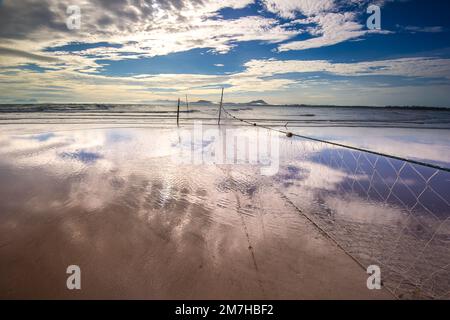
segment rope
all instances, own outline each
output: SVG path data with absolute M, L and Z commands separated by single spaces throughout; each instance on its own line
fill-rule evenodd
M 278 129 L 248 121 L 244 119 L 239 118 L 233 115 L 229 112 L 221 105 L 222 110 L 229 116 L 239 121 L 246 123 L 250 125 L 259 127 L 276 132 L 292 136 L 295 136 L 304 139 L 323 143 L 344 148 L 367 153 L 392 159 L 407 162 L 409 163 L 426 167 L 443 171 L 450 173 L 450 168 L 445 167 L 416 160 L 401 157 L 384 153 L 361 148 L 339 143 L 316 138 L 298 134 Z

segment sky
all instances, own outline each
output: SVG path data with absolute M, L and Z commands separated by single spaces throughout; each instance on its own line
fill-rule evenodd
M 175 100 L 188 94 L 191 101 L 202 99 L 216 101 L 220 98 L 220 88 L 224 86 L 226 102 L 245 102 L 261 99 L 273 104 L 391 105 L 439 106 L 450 107 L 450 1 L 443 0 L 172 0 L 0 0 L 0 103 L 151 103 Z M 366 12 L 371 4 L 380 7 L 380 29 L 368 28 L 367 21 L 374 12 Z M 72 5 L 78 6 L 80 15 L 78 19 Z

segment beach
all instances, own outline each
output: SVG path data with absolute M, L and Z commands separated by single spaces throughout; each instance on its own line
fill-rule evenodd
M 398 160 L 375 159 L 374 155 L 356 152 L 255 127 L 238 124 L 232 119 L 225 119 L 220 127 L 214 124 L 214 107 L 193 120 L 195 112 L 183 114 L 180 128 L 174 124 L 173 113 L 146 114 L 129 119 L 112 119 L 95 108 L 84 112 L 2 113 L 0 148 L 0 260 L 0 298 L 65 299 L 368 299 L 423 298 L 448 294 L 448 236 L 450 232 L 448 201 L 448 175 L 440 172 L 433 177 L 433 189 L 443 198 L 438 201 L 430 196 L 422 196 L 421 204 L 433 203 L 432 215 L 416 207 L 409 211 L 407 190 L 396 187 L 395 177 L 418 190 L 427 186 L 412 170 L 429 173 L 420 167 L 395 172 L 403 164 Z M 294 132 L 324 137 L 332 134 L 339 142 L 355 142 L 341 126 L 323 131 L 311 122 L 305 125 L 286 126 Z M 382 265 L 384 283 L 382 290 L 368 290 L 366 266 Z M 69 291 L 66 286 L 68 265 L 79 265 L 82 275 L 81 290 Z M 402 144 L 398 136 L 407 137 L 419 148 L 434 149 L 420 139 L 432 139 L 425 134 L 414 137 L 402 133 L 401 129 L 387 138 Z M 440 153 L 441 158 L 431 152 L 418 154 L 419 159 L 445 165 L 447 153 Z M 435 139 L 436 148 L 448 147 L 447 141 Z M 428 130 L 447 130 L 443 119 L 438 128 Z M 382 198 L 389 189 L 396 197 Z M 217 157 L 222 149 L 226 155 L 224 159 Z M 378 130 L 361 126 L 358 130 Z M 237 142 L 228 149 L 229 141 Z M 416 280 L 423 284 L 419 291 Z

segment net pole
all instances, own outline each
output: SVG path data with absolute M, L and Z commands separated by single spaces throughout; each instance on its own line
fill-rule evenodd
M 223 100 L 224 88 L 222 87 L 221 99 L 219 108 L 219 112 L 218 125 L 220 125 L 221 117 L 221 113 L 223 105 Z

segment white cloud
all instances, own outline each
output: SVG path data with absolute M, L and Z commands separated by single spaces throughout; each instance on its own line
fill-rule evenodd
M 444 28 L 440 26 L 430 26 L 426 27 L 410 26 L 405 26 L 397 25 L 398 28 L 405 31 L 412 33 L 416 33 L 420 32 L 425 33 L 439 33 L 444 31 Z
M 278 48 L 279 52 L 294 50 L 303 50 L 333 45 L 350 40 L 359 38 L 369 33 L 390 33 L 386 31 L 371 31 L 358 21 L 358 17 L 365 12 L 366 7 L 370 4 L 374 4 L 383 5 L 386 1 L 382 0 L 378 1 L 358 0 L 263 0 L 268 10 L 284 18 L 295 19 L 300 14 L 303 18 L 292 21 L 286 25 L 308 25 L 306 29 L 313 38 L 280 44 Z
M 25 0 L 21 1 L 5 0 L 0 13 L 0 38 L 4 47 L 16 49 L 41 56 L 44 48 L 64 45 L 73 42 L 89 43 L 102 42 L 121 44 L 121 48 L 95 48 L 73 53 L 85 57 L 118 60 L 157 56 L 199 48 L 209 48 L 218 53 L 226 53 L 241 41 L 259 41 L 271 43 L 285 42 L 298 35 L 307 32 L 315 38 L 284 43 L 279 46 L 280 51 L 308 49 L 331 45 L 360 37 L 368 32 L 356 22 L 356 13 L 339 10 L 342 5 L 362 6 L 367 0 L 264 0 L 265 7 L 270 11 L 290 20 L 300 14 L 306 18 L 281 25 L 277 19 L 271 19 L 260 16 L 247 16 L 231 20 L 222 18 L 218 12 L 224 8 L 244 8 L 256 0 L 225 0 L 221 1 L 209 0 L 156 0 L 152 1 L 136 0 L 84 0 L 77 2 L 81 9 L 81 29 L 71 31 L 66 28 L 67 6 L 74 3 L 68 0 Z M 65 59 L 65 53 L 47 53 L 49 57 L 58 55 Z
M 325 72 L 336 75 L 345 76 L 352 76 L 383 75 L 413 77 L 446 78 L 450 80 L 450 59 L 443 59 L 423 57 L 417 57 L 413 58 L 408 58 L 352 63 L 334 63 L 323 60 L 277 60 L 273 59 L 265 60 L 251 60 L 245 64 L 246 70 L 243 74 L 247 76 L 256 77 L 267 77 L 280 74 L 297 73 Z
M 312 17 L 304 20 L 303 23 L 312 23 L 317 25 L 318 27 L 312 29 L 310 32 L 319 37 L 317 37 L 301 41 L 294 41 L 279 45 L 279 51 L 300 50 L 322 47 L 332 45 L 360 37 L 368 33 L 368 30 L 363 30 L 363 26 L 355 22 L 355 14 L 347 12 L 348 13 L 327 13 Z
M 329 11 L 335 8 L 335 4 L 334 0 L 265 0 L 263 1 L 268 11 L 276 13 L 285 18 L 294 19 L 296 15 L 296 12 L 300 12 L 303 16 L 310 16 L 319 14 L 323 12 Z
M 85 72 L 95 72 L 101 69 L 96 60 L 119 60 L 158 56 L 200 48 L 206 48 L 220 54 L 227 53 L 241 41 L 258 41 L 270 43 L 280 43 L 278 51 L 301 50 L 329 46 L 353 39 L 357 39 L 369 32 L 356 22 L 357 16 L 354 12 L 338 12 L 343 4 L 359 7 L 366 4 L 367 0 L 263 0 L 267 9 L 285 18 L 293 18 L 300 14 L 305 17 L 281 25 L 277 19 L 272 19 L 261 16 L 247 16 L 234 19 L 223 19 L 217 11 L 224 8 L 244 8 L 256 0 L 225 0 L 221 1 L 209 0 L 156 0 L 151 2 L 138 0 L 84 0 L 77 3 L 81 9 L 82 30 L 72 31 L 68 30 L 65 24 L 67 16 L 66 7 L 73 2 L 66 0 L 44 0 L 40 1 L 28 0 L 21 1 L 5 0 L 0 15 L 0 38 L 5 50 L 16 49 L 16 55 L 9 55 L 1 59 L 0 66 L 16 66 L 25 64 L 38 59 L 39 66 Z M 43 52 L 44 48 L 64 45 L 72 42 L 87 43 L 105 42 L 119 44 L 119 47 L 101 47 L 72 52 Z M 308 32 L 313 38 L 300 41 L 286 42 L 294 37 Z
M 44 0 L 40 1 L 28 0 L 21 1 L 5 0 L 0 15 L 0 38 L 2 42 L 0 66 L 18 66 L 32 62 L 44 67 L 55 67 L 75 71 L 94 72 L 101 68 L 95 60 L 119 60 L 158 56 L 200 48 L 206 48 L 220 54 L 228 53 L 238 42 L 249 41 L 258 41 L 270 43 L 278 43 L 287 40 L 302 32 L 281 26 L 277 19 L 271 19 L 260 16 L 247 16 L 234 19 L 223 19 L 217 11 L 228 7 L 236 9 L 249 5 L 255 0 L 188 0 L 184 1 L 174 0 L 139 1 L 135 0 L 85 0 L 77 2 L 81 9 L 81 29 L 71 31 L 66 28 L 66 8 L 72 2 L 67 0 Z M 45 48 L 62 46 L 73 42 L 82 43 L 108 42 L 120 45 L 116 47 L 100 47 L 72 52 L 43 52 Z

